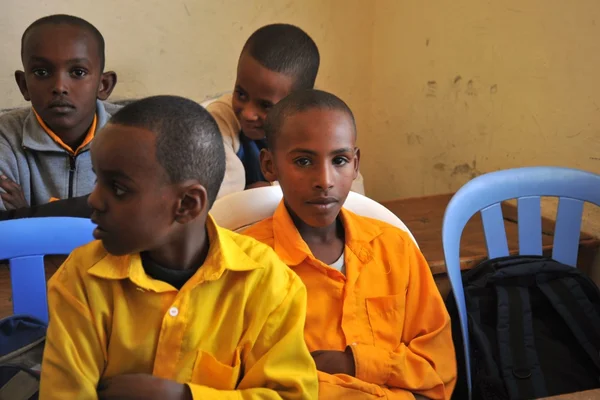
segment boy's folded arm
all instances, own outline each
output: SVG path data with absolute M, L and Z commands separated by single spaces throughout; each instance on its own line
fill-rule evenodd
M 306 289 L 295 274 L 284 300 L 269 316 L 253 347 L 245 361 L 243 377 L 235 391 L 221 391 L 200 385 L 188 384 L 195 399 L 318 399 L 318 381 L 316 368 L 304 341 L 304 329 L 306 310 Z
M 405 304 L 405 318 L 400 347 L 392 351 L 368 345 L 357 344 L 352 346 L 356 365 L 356 377 L 366 382 L 402 389 L 433 399 L 449 399 L 456 381 L 456 364 L 449 317 L 442 299 L 436 286 L 427 263 L 412 241 L 405 247 L 408 253 L 407 263 L 410 267 L 410 275 Z
M 40 398 L 47 399 L 97 399 L 97 387 L 104 365 L 105 359 L 97 332 L 89 310 L 84 299 L 61 283 L 58 275 L 65 274 L 67 265 L 63 265 L 49 283 L 48 298 L 51 320 L 48 328 L 41 372 Z M 70 280 L 78 280 L 77 276 L 68 275 Z M 69 263 L 68 259 L 65 264 Z
M 17 160 L 12 149 L 0 134 L 0 176 L 5 176 L 12 181 L 18 184 L 20 184 L 18 177 L 18 173 Z M 0 211 L 7 210 L 2 200 L 0 198 Z

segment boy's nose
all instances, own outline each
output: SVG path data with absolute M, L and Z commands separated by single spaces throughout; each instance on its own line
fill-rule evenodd
M 104 212 L 105 211 L 105 207 L 103 205 L 103 201 L 102 203 L 101 198 L 97 184 L 94 188 L 88 197 L 87 202 L 89 207 L 96 211 L 100 212 Z
M 54 81 L 53 90 L 53 94 L 58 95 L 67 95 L 68 93 L 68 88 L 66 83 L 66 79 L 60 74 L 59 74 Z
M 326 165 L 319 167 L 316 173 L 315 182 L 315 187 L 321 190 L 330 190 L 333 186 L 333 177 L 334 173 L 329 165 Z
M 250 105 L 248 105 L 243 108 L 242 113 L 241 113 L 243 118 L 248 121 L 254 121 L 258 120 L 258 114 L 255 109 L 255 108 Z

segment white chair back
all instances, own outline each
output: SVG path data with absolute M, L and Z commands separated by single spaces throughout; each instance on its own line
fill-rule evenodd
M 262 220 L 272 216 L 282 198 L 282 192 L 280 186 L 275 186 L 262 187 L 229 194 L 216 200 L 210 212 L 220 226 L 238 232 L 243 230 Z M 396 215 L 379 203 L 365 196 L 354 192 L 350 192 L 344 204 L 345 208 L 359 215 L 384 221 L 408 233 L 418 247 L 418 244 L 414 237 L 407 227 Z

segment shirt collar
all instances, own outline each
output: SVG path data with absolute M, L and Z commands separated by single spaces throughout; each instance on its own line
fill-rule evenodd
M 104 126 L 110 116 L 106 111 L 104 105 L 101 101 L 96 100 L 96 113 L 92 125 L 88 131 L 85 139 L 81 146 L 74 151 L 68 146 L 54 133 L 50 129 L 39 116 L 33 108 L 26 118 L 23 129 L 23 133 L 22 146 L 35 151 L 59 151 L 63 150 L 73 155 L 84 150 L 88 149 L 94 137 L 97 130 Z
M 238 235 L 216 225 L 214 220 L 209 214 L 206 224 L 210 246 L 206 259 L 196 272 L 184 286 L 190 285 L 190 281 L 194 286 L 203 282 L 217 280 L 227 271 L 248 271 L 263 268 L 260 264 L 248 256 L 240 247 L 234 238 Z M 177 290 L 167 283 L 153 279 L 145 273 L 139 253 L 122 256 L 116 256 L 107 253 L 103 258 L 91 267 L 88 271 L 89 275 L 108 280 L 116 280 L 129 279 L 143 289 L 158 292 Z
M 36 109 L 32 109 L 33 112 L 38 122 L 47 135 L 51 137 L 56 143 L 70 154 L 75 155 L 80 151 L 86 147 L 93 139 L 96 131 L 97 121 L 97 114 L 95 114 L 91 125 L 82 143 L 77 149 L 73 150 L 70 146 L 63 142 L 61 138 L 51 130 L 35 110 Z
M 306 258 L 315 259 L 309 247 L 303 239 L 295 226 L 289 213 L 282 200 L 275 211 L 273 217 L 273 227 L 274 249 L 284 263 L 291 267 L 296 266 L 303 262 Z M 342 207 L 340 215 L 344 228 L 346 241 L 345 246 L 357 256 L 362 263 L 367 264 L 373 257 L 373 252 L 370 243 L 382 233 L 381 228 L 376 224 L 372 222 L 369 218 L 361 217 Z

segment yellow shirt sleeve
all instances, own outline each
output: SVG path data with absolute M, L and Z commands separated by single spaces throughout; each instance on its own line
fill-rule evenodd
M 194 399 L 308 399 L 318 399 L 318 384 L 316 367 L 304 343 L 304 330 L 307 296 L 305 287 L 297 276 L 290 271 L 294 276 L 290 280 L 290 287 L 280 290 L 287 290 L 287 295 L 282 302 L 269 316 L 253 347 L 245 364 L 246 369 L 243 378 L 235 391 L 222 391 L 200 385 L 188 384 L 190 388 Z
M 105 357 L 102 345 L 85 298 L 81 277 L 77 274 L 70 257 L 54 276 L 50 279 L 48 289 L 48 299 L 49 307 L 52 312 L 47 334 L 43 360 L 40 387 L 40 398 L 46 400 L 57 399 L 98 399 L 97 388 L 105 363 Z M 64 284 L 68 281 L 68 287 Z
M 406 259 L 405 265 L 410 268 L 410 273 L 405 300 L 405 323 L 400 346 L 392 352 L 373 346 L 360 344 L 352 345 L 356 366 L 356 377 L 366 382 L 387 386 L 391 390 L 405 390 L 422 395 L 430 399 L 449 399 L 455 386 L 457 371 L 449 316 L 426 260 L 411 240 L 407 240 Z

